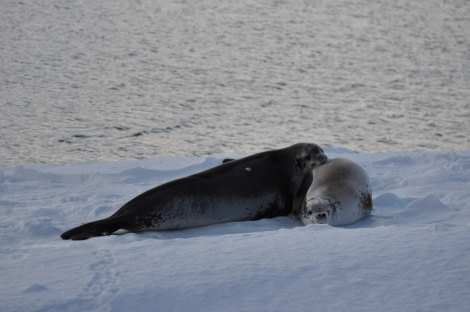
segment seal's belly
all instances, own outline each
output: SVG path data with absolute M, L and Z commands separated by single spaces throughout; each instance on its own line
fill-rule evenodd
M 226 198 L 209 196 L 205 197 L 195 196 L 191 197 L 183 196 L 179 198 L 175 198 L 164 207 L 157 208 L 151 213 L 136 217 L 135 223 L 140 230 L 172 230 L 204 226 L 219 223 L 237 221 L 257 220 L 263 218 L 270 218 L 289 214 L 291 208 L 286 203 L 278 193 L 273 193 L 247 198 L 234 197 Z

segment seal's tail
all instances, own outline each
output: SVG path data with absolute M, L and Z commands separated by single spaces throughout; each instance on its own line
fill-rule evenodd
M 84 240 L 93 237 L 109 235 L 118 230 L 126 226 L 126 223 L 121 221 L 119 218 L 114 218 L 110 217 L 112 218 L 108 218 L 84 224 L 80 226 L 76 227 L 61 234 L 61 238 L 65 240 L 71 239 L 72 240 Z

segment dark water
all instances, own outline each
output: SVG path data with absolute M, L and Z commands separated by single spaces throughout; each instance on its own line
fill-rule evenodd
M 470 2 L 466 0 L 392 1 L 294 1 L 173 1 L 153 0 L 131 1 L 120 0 L 88 1 L 9 1 L 3 1 L 0 13 L 0 166 L 35 162 L 59 163 L 202 155 L 237 155 L 286 146 L 303 140 L 363 152 L 470 149 Z

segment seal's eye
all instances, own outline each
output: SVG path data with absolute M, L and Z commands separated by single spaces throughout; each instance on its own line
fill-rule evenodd
M 310 159 L 311 161 L 311 156 L 309 153 L 305 158 L 305 160 L 309 161 Z

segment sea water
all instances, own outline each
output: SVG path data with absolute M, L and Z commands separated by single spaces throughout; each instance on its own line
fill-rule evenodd
M 182 156 L 239 155 L 281 147 L 303 141 L 345 148 L 361 153 L 409 150 L 453 150 L 470 149 L 470 2 L 466 0 L 393 1 L 339 0 L 184 1 L 154 0 L 12 1 L 4 0 L 0 12 L 0 167 L 28 163 L 64 163 Z

